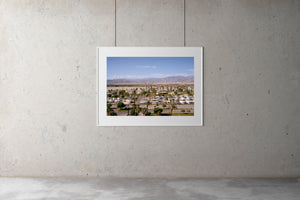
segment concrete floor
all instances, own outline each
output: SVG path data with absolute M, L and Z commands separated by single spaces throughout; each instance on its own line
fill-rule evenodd
M 237 200 L 241 199 L 246 200 L 300 200 L 300 179 L 172 179 L 147 179 L 139 178 L 135 179 L 131 178 L 0 178 L 0 200 L 38 200 L 42 199 L 49 200 L 85 200 L 89 199 L 98 200 L 187 200 Z

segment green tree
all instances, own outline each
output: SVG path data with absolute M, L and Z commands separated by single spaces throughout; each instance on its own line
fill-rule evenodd
M 109 103 L 108 105 L 107 103 L 107 114 L 112 110 L 111 106 L 113 105 Z
M 162 115 L 161 114 L 163 110 L 162 108 L 154 108 L 153 112 L 154 110 L 154 114 L 158 115 Z
M 173 110 L 177 108 L 175 104 L 173 103 L 172 102 L 170 109 L 170 114 L 172 115 Z
M 143 114 L 144 115 L 146 115 L 147 111 L 147 109 L 146 108 L 142 108 L 141 111 Z
M 119 102 L 117 105 L 117 107 L 121 109 L 121 108 L 125 107 L 125 104 L 123 102 Z
M 113 116 L 117 116 L 117 113 L 112 110 L 113 111 L 110 111 L 108 115 Z
M 136 116 L 136 113 L 134 109 L 131 109 L 130 111 L 130 115 L 135 116 Z
M 138 104 L 136 107 L 136 114 L 138 115 L 141 110 L 141 109 Z
M 145 116 L 151 116 L 151 112 L 146 112 Z
M 112 104 L 107 104 L 107 115 L 112 116 L 118 115 L 117 114 L 117 112 L 116 114 L 112 108 L 111 109 Z
M 148 106 L 152 104 L 151 103 L 150 101 L 147 101 L 146 104 L 148 110 Z

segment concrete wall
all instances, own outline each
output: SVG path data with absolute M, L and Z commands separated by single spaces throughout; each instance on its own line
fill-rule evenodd
M 70 0 L 66 1 L 0 0 L 0 176 L 123 176 L 146 177 L 172 176 L 181 177 L 267 177 L 300 176 L 300 1 L 243 0 L 237 1 L 186 0 L 186 46 L 205 46 L 204 65 L 205 86 L 204 97 L 204 127 L 96 127 L 96 46 L 114 46 L 114 7 L 114 0 Z M 182 46 L 184 41 L 183 17 L 184 13 L 183 0 L 117 0 L 117 46 Z

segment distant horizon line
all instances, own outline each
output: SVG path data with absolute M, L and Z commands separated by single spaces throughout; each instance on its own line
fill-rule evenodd
M 118 80 L 122 79 L 125 80 L 123 79 L 128 80 L 135 80 L 150 79 L 160 79 L 174 77 L 194 77 L 194 75 L 175 75 L 173 76 L 157 77 L 151 77 L 135 78 L 113 78 L 107 79 L 107 81 L 110 80 Z

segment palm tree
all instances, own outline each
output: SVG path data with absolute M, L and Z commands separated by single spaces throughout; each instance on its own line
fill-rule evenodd
M 139 106 L 139 104 L 137 104 L 136 109 L 136 110 L 137 116 L 141 110 Z
M 151 103 L 149 100 L 146 102 L 147 109 L 148 111 L 148 106 L 152 104 Z
M 177 108 L 175 104 L 172 103 L 170 109 L 170 114 L 172 115 L 173 110 Z
M 142 112 L 144 116 L 146 115 L 147 111 L 147 109 L 146 108 L 142 108 Z
M 137 98 L 135 97 L 133 97 L 134 105 L 136 102 Z

